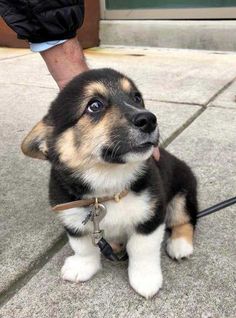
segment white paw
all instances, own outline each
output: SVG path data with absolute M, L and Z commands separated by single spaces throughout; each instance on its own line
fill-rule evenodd
M 135 291 L 139 294 L 147 299 L 151 298 L 158 292 L 162 285 L 163 280 L 161 271 L 158 269 L 154 270 L 144 271 L 140 268 L 135 268 L 137 269 L 129 269 L 129 280 L 130 284 Z
M 167 244 L 166 249 L 168 254 L 171 258 L 176 259 L 178 260 L 182 258 L 189 257 L 193 252 L 193 246 L 183 238 L 173 239 L 169 238 L 167 241 Z
M 78 283 L 79 282 L 83 282 L 88 280 L 101 268 L 100 259 L 98 259 L 93 256 L 89 256 L 83 257 L 76 255 L 67 258 L 61 270 L 61 275 L 62 279 Z

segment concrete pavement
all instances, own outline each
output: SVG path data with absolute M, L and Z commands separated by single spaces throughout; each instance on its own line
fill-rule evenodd
M 235 275 L 236 269 L 235 236 L 235 206 L 203 219 L 199 223 L 195 240 L 195 254 L 188 260 L 178 263 L 167 258 L 163 249 L 162 262 L 164 281 L 163 288 L 155 298 L 147 301 L 135 294 L 128 284 L 127 277 L 127 264 L 114 264 L 104 261 L 104 268 L 92 281 L 78 285 L 64 282 L 60 279 L 60 268 L 66 255 L 73 253 L 65 243 L 62 227 L 48 208 L 47 196 L 48 168 L 47 163 L 26 158 L 21 154 L 19 147 L 22 138 L 41 117 L 46 113 L 48 106 L 57 93 L 57 89 L 40 56 L 25 50 L 0 49 L 0 128 L 2 143 L 0 156 L 1 164 L 0 198 L 1 202 L 0 263 L 0 279 L 1 301 L 0 317 L 56 317 L 99 317 L 193 317 L 235 317 Z M 234 196 L 236 192 L 236 110 L 235 95 L 236 53 L 201 51 L 122 47 L 103 47 L 86 50 L 86 56 L 91 67 L 111 67 L 126 73 L 136 81 L 146 100 L 147 107 L 157 115 L 163 141 L 170 151 L 182 158 L 192 166 L 199 180 L 199 195 L 200 207 L 203 208 L 229 197 Z

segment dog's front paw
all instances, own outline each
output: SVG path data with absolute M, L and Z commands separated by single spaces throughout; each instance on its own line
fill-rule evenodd
M 153 270 L 145 271 L 140 268 L 135 268 L 137 269 L 129 269 L 129 280 L 130 284 L 135 291 L 139 294 L 147 299 L 152 298 L 159 290 L 161 288 L 163 279 L 162 278 L 162 274 L 160 270 Z
M 96 259 L 93 257 L 83 257 L 76 255 L 67 258 L 61 270 L 61 275 L 62 279 L 78 283 L 79 282 L 83 282 L 88 280 L 101 268 L 100 259 Z
M 168 254 L 171 258 L 179 260 L 179 259 L 189 257 L 193 252 L 193 246 L 183 238 L 173 239 L 169 238 L 167 241 L 167 244 L 166 249 Z

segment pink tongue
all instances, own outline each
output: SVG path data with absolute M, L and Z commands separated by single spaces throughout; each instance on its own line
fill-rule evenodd
M 160 159 L 160 155 L 159 148 L 158 147 L 154 147 L 153 154 L 154 159 L 157 161 Z

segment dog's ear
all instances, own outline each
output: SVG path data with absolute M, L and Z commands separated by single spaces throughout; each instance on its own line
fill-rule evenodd
M 27 136 L 26 136 L 21 145 L 21 149 L 23 153 L 27 156 L 34 158 L 45 160 L 47 160 L 48 154 L 48 142 L 47 142 L 50 135 L 52 133 L 53 127 L 47 119 L 46 117 L 36 124 Z

